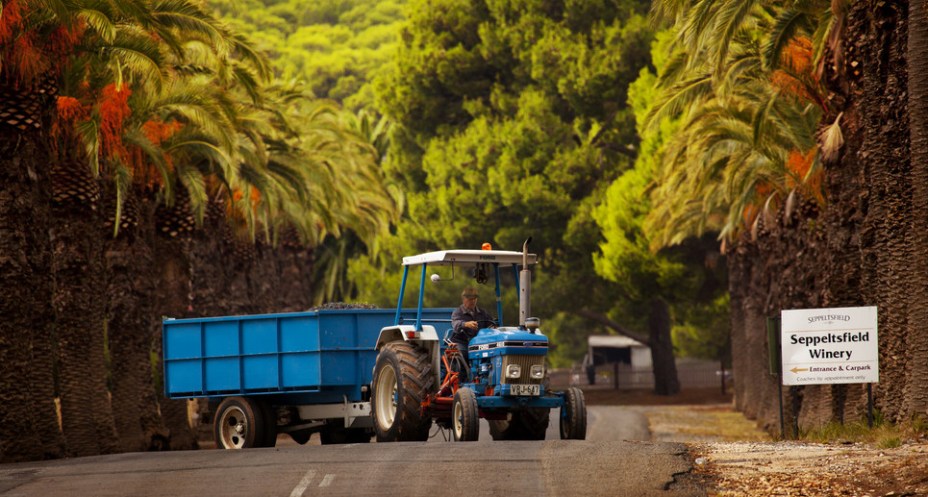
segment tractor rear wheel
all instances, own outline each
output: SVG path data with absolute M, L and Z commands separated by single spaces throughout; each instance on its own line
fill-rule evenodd
M 560 419 L 560 431 L 561 439 L 565 439 L 584 440 L 586 435 L 587 419 L 585 401 L 583 393 L 579 388 L 571 387 L 564 394 L 565 401 Z
M 452 406 L 452 430 L 455 441 L 466 442 L 477 441 L 479 437 L 479 414 L 475 392 L 469 388 L 464 387 L 457 390 L 454 396 Z
M 373 389 L 371 399 L 371 409 L 377 442 L 402 441 L 427 441 L 431 425 L 431 418 L 422 412 L 422 403 L 435 388 L 428 352 L 423 348 L 404 342 L 392 342 L 385 345 L 378 354 L 373 376 Z
M 549 408 L 530 408 L 511 412 L 509 420 L 489 420 L 491 437 L 495 440 L 544 440 L 549 423 Z

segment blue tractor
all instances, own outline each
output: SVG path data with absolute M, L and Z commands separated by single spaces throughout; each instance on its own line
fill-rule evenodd
M 377 441 L 417 441 L 427 439 L 433 423 L 450 430 L 455 441 L 476 441 L 479 436 L 479 418 L 488 419 L 493 440 L 544 440 L 551 408 L 560 408 L 560 434 L 562 439 L 586 439 L 586 408 L 582 391 L 574 387 L 555 392 L 549 388 L 546 359 L 549 343 L 539 328 L 539 320 L 530 315 L 531 265 L 536 263 L 536 255 L 527 253 L 527 240 L 521 252 L 492 250 L 455 250 L 432 252 L 404 258 L 404 272 L 398 300 L 395 324 L 382 329 L 376 345 L 378 353 L 372 379 L 371 414 Z M 442 281 L 438 273 L 427 277 L 429 266 L 451 266 L 451 274 L 470 274 L 479 283 L 487 283 L 490 277 L 494 278 L 497 319 L 479 324 L 480 329 L 465 352 L 449 342 L 450 319 L 428 319 L 423 312 L 423 297 L 427 281 Z M 520 302 L 518 326 L 504 324 L 501 285 L 506 269 L 511 269 Z M 400 314 L 410 268 L 420 267 L 419 297 L 416 318 L 404 320 Z

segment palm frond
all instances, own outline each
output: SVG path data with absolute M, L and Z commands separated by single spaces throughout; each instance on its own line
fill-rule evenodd
M 692 104 L 702 98 L 712 93 L 712 81 L 708 73 L 691 78 L 676 85 L 669 89 L 666 96 L 660 104 L 651 109 L 645 120 L 645 127 L 652 128 L 664 118 L 677 116 L 684 108 Z
M 108 14 L 98 10 L 82 9 L 76 13 L 77 18 L 85 22 L 87 26 L 99 35 L 104 42 L 111 43 L 115 41 L 117 34 L 117 29 L 116 25 Z
M 764 65 L 769 70 L 777 69 L 780 64 L 781 54 L 786 47 L 800 29 L 808 25 L 808 18 L 807 13 L 794 7 L 792 8 L 787 8 L 780 12 L 776 20 L 773 31 L 769 36 L 763 48 Z
M 714 29 L 718 32 L 720 37 L 716 39 L 716 73 L 723 73 L 725 65 L 727 61 L 727 56 L 733 40 L 737 33 L 744 28 L 745 21 L 750 15 L 752 11 L 758 4 L 758 0 L 731 0 L 723 2 L 719 10 L 716 25 Z

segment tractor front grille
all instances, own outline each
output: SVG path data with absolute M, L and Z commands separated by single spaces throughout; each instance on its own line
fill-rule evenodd
M 505 355 L 503 359 L 501 377 L 501 384 L 541 384 L 544 379 L 532 379 L 530 376 L 531 367 L 534 365 L 544 365 L 545 356 L 541 355 Z M 519 379 L 512 379 L 506 378 L 505 373 L 509 364 L 515 364 L 519 365 L 522 373 Z

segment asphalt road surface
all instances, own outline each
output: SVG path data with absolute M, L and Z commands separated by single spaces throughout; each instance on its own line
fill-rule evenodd
M 0 497 L 33 496 L 60 497 L 89 496 L 271 496 L 292 497 L 315 496 L 532 496 L 677 496 L 705 495 L 700 489 L 674 483 L 674 477 L 691 469 L 682 444 L 650 443 L 645 419 L 620 407 L 589 406 L 588 436 L 586 441 L 560 441 L 556 422 L 552 422 L 546 442 L 493 442 L 484 426 L 478 443 L 446 443 L 436 428 L 430 442 L 304 446 L 286 442 L 283 436 L 277 448 L 236 451 L 209 450 L 153 453 L 132 453 L 41 462 L 0 465 Z M 552 421 L 556 421 L 557 410 L 552 410 Z

